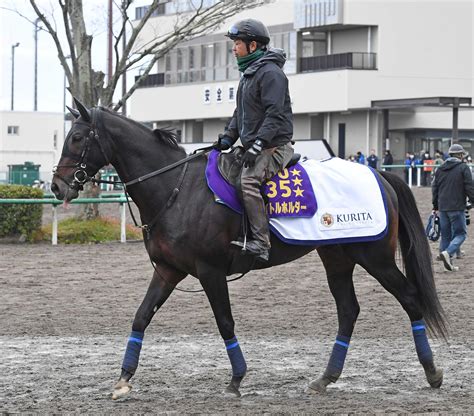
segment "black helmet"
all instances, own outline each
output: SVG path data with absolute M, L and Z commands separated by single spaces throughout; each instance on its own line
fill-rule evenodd
M 261 22 L 257 20 L 253 19 L 246 19 L 238 22 L 232 25 L 225 36 L 226 36 L 233 40 L 240 39 L 244 41 L 254 41 L 259 42 L 266 45 L 270 42 L 270 35 L 268 30 L 265 25 Z

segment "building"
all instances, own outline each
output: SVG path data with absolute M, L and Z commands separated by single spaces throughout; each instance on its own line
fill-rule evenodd
M 311 140 L 325 138 L 341 158 L 360 151 L 366 154 L 373 148 L 379 155 L 388 147 L 397 161 L 404 160 L 406 152 L 447 150 L 453 137 L 453 122 L 460 127 L 454 133 L 469 152 L 474 153 L 474 114 L 472 103 L 474 92 L 473 25 L 474 7 L 472 1 L 386 0 L 270 0 L 263 6 L 240 13 L 210 34 L 182 43 L 158 62 L 155 73 L 149 75 L 131 98 L 131 117 L 155 127 L 172 127 L 176 129 L 183 144 L 194 148 L 198 142 L 214 142 L 233 112 L 239 76 L 231 49 L 233 44 L 223 35 L 232 22 L 249 16 L 266 22 L 271 34 L 271 46 L 285 49 L 288 58 L 285 68 L 289 80 L 294 116 L 294 135 L 297 150 L 311 156 Z M 170 27 L 176 16 L 176 8 L 186 2 L 164 1 L 161 9 L 147 24 L 143 36 L 145 42 Z M 137 20 L 144 14 L 145 6 L 136 9 Z
M 64 138 L 64 114 L 60 113 L 17 111 L 0 111 L 0 183 L 8 181 L 9 165 L 22 165 L 26 162 L 31 162 L 35 165 L 39 165 L 39 179 L 48 182 L 52 179 L 52 168 L 58 161 L 61 154 Z

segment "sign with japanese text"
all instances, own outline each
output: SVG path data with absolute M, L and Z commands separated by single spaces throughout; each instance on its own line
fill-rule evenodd
M 206 86 L 203 91 L 203 103 L 206 104 L 210 104 L 211 102 L 211 88 L 208 86 Z
M 301 217 L 312 217 L 315 213 L 317 209 L 317 204 L 311 182 L 304 168 L 301 165 L 297 164 L 287 169 L 282 170 L 264 185 L 264 193 L 268 199 L 267 210 L 269 217 L 290 217 L 294 216 Z

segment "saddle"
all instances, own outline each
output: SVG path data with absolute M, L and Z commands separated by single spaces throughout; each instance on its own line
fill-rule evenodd
M 220 153 L 218 160 L 218 169 L 223 178 L 231 185 L 237 189 L 240 189 L 240 173 L 242 168 L 242 164 L 241 159 L 246 150 L 243 147 L 239 146 L 234 148 L 231 152 L 225 153 Z M 301 159 L 301 154 L 294 153 L 291 159 L 285 167 L 286 168 L 290 167 L 296 164 Z

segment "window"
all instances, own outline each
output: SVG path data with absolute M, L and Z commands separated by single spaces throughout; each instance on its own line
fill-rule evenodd
M 145 15 L 149 9 L 150 6 L 143 6 L 139 7 L 135 7 L 135 20 L 141 20 Z M 163 3 L 158 4 L 157 9 L 153 12 L 151 16 L 153 17 L 161 15 L 164 15 L 166 12 L 166 2 L 161 2 Z
M 303 32 L 302 37 L 302 57 L 322 56 L 327 54 L 326 33 L 320 32 Z
M 19 135 L 19 126 L 8 126 L 7 129 L 7 134 L 10 135 Z
M 239 74 L 235 59 L 232 52 L 232 41 L 219 41 L 219 42 L 196 45 L 192 45 L 174 49 L 167 53 L 163 59 L 164 65 L 165 81 L 165 85 L 180 83 L 211 81 L 224 81 L 229 79 L 239 79 Z

